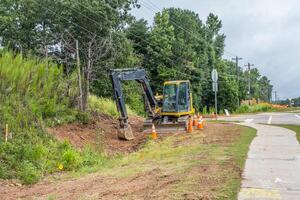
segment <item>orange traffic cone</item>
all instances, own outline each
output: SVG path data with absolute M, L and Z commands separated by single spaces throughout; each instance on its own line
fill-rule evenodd
M 194 124 L 192 125 L 197 127 L 198 125 L 198 121 L 197 117 L 198 119 L 197 115 L 194 115 L 193 123 Z
M 157 132 L 156 132 L 154 124 L 152 124 L 152 130 L 151 135 L 153 140 L 156 140 L 157 138 Z
M 188 133 L 192 133 L 193 131 L 193 122 L 191 118 L 190 119 L 188 125 Z
M 198 123 L 198 127 L 197 128 L 201 130 L 205 129 L 204 128 L 203 119 L 201 118 L 197 119 L 199 120 Z

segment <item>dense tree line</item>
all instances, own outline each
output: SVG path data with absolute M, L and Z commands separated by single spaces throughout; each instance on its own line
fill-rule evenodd
M 216 15 L 210 14 L 204 23 L 195 12 L 174 8 L 165 9 L 155 15 L 154 23 L 151 27 L 144 19 L 136 19 L 130 15 L 131 8 L 139 6 L 137 0 L 91 0 L 87 1 L 79 0 L 21 0 L 17 1 L 3 0 L 0 4 L 0 31 L 1 45 L 14 50 L 23 54 L 32 54 L 43 57 L 49 57 L 62 65 L 66 74 L 72 78 L 72 72 L 80 71 L 83 91 L 78 94 L 83 100 L 83 104 L 86 104 L 86 98 L 90 92 L 107 98 L 112 96 L 111 84 L 108 75 L 108 70 L 114 68 L 130 68 L 140 66 L 147 70 L 153 88 L 155 92 L 161 93 L 163 82 L 169 80 L 187 79 L 192 82 L 195 107 L 200 110 L 206 107 L 214 107 L 214 97 L 210 73 L 214 67 L 219 71 L 219 108 L 235 110 L 238 104 L 238 99 L 256 98 L 268 102 L 272 93 L 272 86 L 268 78 L 260 75 L 258 70 L 254 68 L 250 71 L 244 71 L 239 66 L 238 73 L 241 79 L 237 80 L 235 63 L 222 58 L 225 45 L 225 35 L 221 32 L 222 22 Z M 139 88 L 135 83 L 127 83 L 124 88 L 127 92 L 127 100 L 134 109 L 141 111 L 142 104 Z M 79 53 L 79 59 L 76 58 L 76 39 Z M 250 81 L 250 92 L 248 85 Z

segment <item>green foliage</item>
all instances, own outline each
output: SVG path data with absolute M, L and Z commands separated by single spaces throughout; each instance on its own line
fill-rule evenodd
M 40 173 L 41 173 L 36 167 L 34 164 L 28 161 L 23 161 L 19 167 L 18 173 L 18 177 L 21 179 L 24 184 L 31 184 L 36 182 L 40 179 L 41 175 Z
M 76 116 L 77 121 L 78 121 L 84 124 L 88 124 L 91 120 L 91 116 L 89 112 L 78 112 Z
M 90 118 L 89 113 L 82 113 L 77 111 L 71 107 L 73 97 L 68 94 L 68 90 L 72 90 L 72 88 L 67 87 L 64 75 L 61 69 L 52 63 L 48 63 L 32 58 L 25 58 L 3 50 L 0 54 L 0 97 L 1 101 L 0 108 L 1 113 L 0 120 L 0 127 L 4 128 L 7 123 L 9 126 L 9 131 L 13 137 L 5 144 L 2 137 L 0 137 L 0 178 L 16 178 L 21 179 L 24 184 L 29 184 L 37 182 L 44 174 L 56 172 L 60 170 L 57 166 L 62 165 L 64 170 L 76 170 L 82 167 L 103 162 L 105 156 L 98 152 L 93 154 L 86 151 L 80 152 L 76 150 L 67 142 L 60 143 L 50 136 L 44 128 L 48 125 L 54 125 L 77 120 L 87 124 Z M 106 101 L 112 105 L 113 101 Z M 104 108 L 106 104 L 100 104 Z
M 272 111 L 274 110 L 270 104 L 263 103 L 263 104 L 247 105 L 241 105 L 241 106 L 237 108 L 236 113 L 250 113 L 265 112 Z
M 117 110 L 115 101 L 112 100 L 107 98 L 99 97 L 92 95 L 90 95 L 88 101 L 89 108 L 91 112 L 98 113 L 100 113 L 108 115 L 114 118 L 118 118 L 119 116 L 119 114 Z M 135 112 L 131 110 L 129 106 L 127 106 L 127 109 L 128 115 L 136 115 L 136 113 Z

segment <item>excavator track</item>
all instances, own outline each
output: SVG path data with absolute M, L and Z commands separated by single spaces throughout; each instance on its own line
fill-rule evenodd
M 169 121 L 163 120 L 155 120 L 149 119 L 145 120 L 144 125 L 144 133 L 151 133 L 152 129 L 152 124 L 154 124 L 156 132 L 164 134 L 165 133 L 183 133 L 187 132 L 187 128 L 189 120 L 189 116 L 185 116 L 183 117 L 178 118 L 175 120 L 167 120 Z

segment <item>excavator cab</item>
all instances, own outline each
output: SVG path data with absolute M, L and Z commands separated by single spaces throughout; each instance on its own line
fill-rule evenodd
M 191 98 L 190 85 L 190 81 L 168 81 L 164 83 L 163 98 L 162 112 L 161 115 L 166 116 L 180 116 L 190 114 L 192 114 L 193 111 L 191 102 L 192 96 Z

